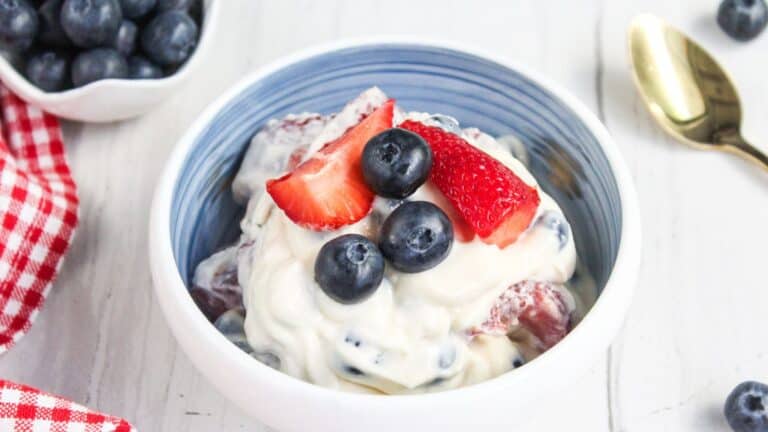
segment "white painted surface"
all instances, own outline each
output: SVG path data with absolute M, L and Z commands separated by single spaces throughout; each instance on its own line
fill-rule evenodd
M 768 338 L 763 337 L 768 285 L 763 279 L 768 241 L 768 175 L 733 157 L 690 150 L 665 137 L 652 123 L 634 92 L 627 66 L 625 32 L 631 16 L 646 11 L 656 13 L 692 34 L 717 56 L 736 79 L 746 109 L 745 134 L 753 143 L 767 147 L 768 35 L 747 45 L 729 41 L 714 25 L 715 1 L 621 0 L 535 1 L 485 0 L 471 3 L 445 0 L 399 1 L 224 0 L 223 19 L 213 52 L 180 93 L 142 118 L 117 124 L 89 125 L 66 124 L 65 133 L 70 161 L 80 188 L 82 221 L 66 263 L 40 318 L 28 335 L 0 360 L 0 376 L 64 395 L 106 412 L 127 417 L 143 431 L 268 430 L 228 403 L 197 373 L 173 340 L 153 296 L 146 254 L 147 214 L 154 185 L 170 149 L 192 119 L 216 96 L 243 75 L 268 61 L 308 45 L 349 36 L 403 33 L 458 40 L 509 56 L 563 84 L 602 117 L 631 166 L 641 201 L 645 240 L 644 262 L 636 297 L 624 331 L 610 352 L 564 394 L 551 395 L 543 415 L 532 414 L 529 431 L 644 431 L 705 432 L 727 430 L 720 413 L 723 398 L 736 383 L 749 378 L 768 380 Z

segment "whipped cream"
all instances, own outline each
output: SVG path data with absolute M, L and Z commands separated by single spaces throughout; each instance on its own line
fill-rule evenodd
M 372 296 L 357 304 L 343 305 L 328 297 L 314 280 L 314 261 L 322 244 L 344 233 L 358 233 L 376 241 L 380 225 L 399 202 L 377 197 L 371 213 L 360 221 L 333 232 L 317 232 L 300 227 L 287 218 L 264 191 L 264 181 L 281 173 L 278 162 L 305 159 L 328 142 L 338 137 L 387 99 L 382 91 L 373 87 L 351 102 L 339 114 L 329 117 L 307 113 L 268 123 L 254 138 L 232 187 L 237 198 L 249 206 L 241 224 L 243 234 L 238 246 L 211 257 L 218 262 L 225 258 L 236 261 L 245 311 L 243 329 L 254 355 L 280 359 L 273 366 L 290 375 L 323 386 L 352 391 L 393 394 L 433 391 L 473 384 L 502 374 L 535 357 L 540 351 L 527 335 L 513 339 L 504 334 L 470 334 L 473 329 L 481 327 L 501 295 L 512 285 L 527 280 L 545 281 L 564 287 L 572 275 L 578 258 L 566 218 L 556 202 L 539 188 L 541 201 L 534 221 L 515 243 L 502 249 L 476 238 L 468 242 L 455 241 L 447 258 L 434 268 L 420 273 L 401 273 L 388 266 L 382 283 Z M 423 113 L 407 113 L 397 110 L 394 124 L 410 119 L 451 129 L 465 140 L 503 163 L 527 184 L 538 187 L 535 179 L 501 142 L 475 128 L 460 129 L 454 119 Z M 407 199 L 433 202 L 442 208 L 449 205 L 444 197 L 429 181 Z M 194 280 L 199 287 L 208 283 L 216 265 L 202 263 Z M 578 298 L 571 295 L 567 288 L 559 288 L 570 312 L 577 309 Z

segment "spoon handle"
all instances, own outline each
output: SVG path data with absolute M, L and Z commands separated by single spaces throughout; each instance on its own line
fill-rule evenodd
M 754 146 L 748 143 L 744 138 L 739 135 L 734 135 L 736 136 L 724 137 L 722 141 L 738 154 L 746 159 L 756 163 L 768 172 L 768 154 L 767 154 Z
M 768 155 L 755 147 L 748 144 L 745 146 L 739 148 L 747 158 L 756 162 L 760 165 L 768 172 Z

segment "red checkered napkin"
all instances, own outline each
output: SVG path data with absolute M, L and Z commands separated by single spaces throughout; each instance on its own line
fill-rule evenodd
M 76 187 L 66 163 L 59 121 L 54 117 L 27 105 L 0 84 L 0 200 L 0 353 L 5 352 L 28 331 L 41 307 L 72 238 L 78 220 Z
M 0 380 L 0 431 L 35 432 L 39 431 L 62 432 L 131 432 L 136 430 L 123 419 L 98 413 L 79 405 L 56 396 L 45 393 L 24 385 L 20 385 Z
M 60 127 L 56 118 L 26 104 L 0 84 L 0 354 L 6 351 L 28 331 L 43 304 L 71 241 L 78 219 L 78 201 L 76 187 L 66 163 Z M 45 431 L 64 432 L 130 431 L 134 430 L 125 420 L 94 412 L 74 403 L 29 387 L 0 380 L 0 432 L 10 431 L 31 432 Z

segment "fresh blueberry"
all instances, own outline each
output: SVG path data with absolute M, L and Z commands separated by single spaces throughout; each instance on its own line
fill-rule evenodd
M 382 226 L 379 243 L 382 253 L 396 269 L 408 273 L 420 272 L 434 267 L 448 256 L 453 242 L 454 235 L 451 223 L 446 214 L 439 208 L 431 203 L 423 201 L 405 202 L 390 214 Z
M 518 355 L 519 356 L 514 357 L 512 361 L 512 367 L 516 369 L 524 365 L 525 363 L 525 361 L 523 357 Z
M 113 78 L 127 78 L 128 74 L 128 67 L 124 57 L 119 54 L 116 50 L 109 48 L 98 48 L 80 53 L 75 59 L 73 63 L 71 72 L 73 84 L 77 87 L 83 86 L 89 83 L 99 80 Z
M 202 16 L 202 0 L 158 0 L 158 5 L 157 10 L 161 12 L 173 10 L 182 11 L 187 13 L 198 22 L 201 22 Z
M 315 279 L 325 293 L 330 297 L 343 304 L 351 304 L 361 302 L 373 294 L 383 279 L 384 261 L 381 253 L 374 243 L 361 235 L 353 234 L 346 234 L 329 241 L 320 250 L 315 262 Z
M 141 46 L 149 58 L 160 65 L 171 66 L 180 64 L 187 60 L 194 50 L 197 43 L 198 29 L 197 25 L 190 16 L 183 12 L 177 11 L 169 11 L 161 13 L 151 20 L 142 32 L 141 39 Z
M 145 58 L 141 56 L 133 56 L 128 59 L 128 70 L 129 68 L 128 76 L 132 79 L 158 79 L 163 77 L 163 72 L 161 68 Z
M 34 8 L 25 0 L 0 0 L 0 49 L 16 52 L 23 52 L 30 48 L 34 42 L 39 26 L 38 16 Z
M 75 45 L 85 48 L 110 45 L 114 39 L 123 19 L 121 10 L 118 0 L 64 0 L 61 11 L 60 19 L 63 29 Z
M 29 58 L 26 65 L 26 77 L 36 86 L 42 90 L 48 92 L 53 92 L 62 90 L 68 87 L 70 82 L 69 77 L 69 56 L 57 51 L 47 50 L 36 54 Z
M 247 354 L 251 354 L 252 355 L 254 351 L 248 342 L 245 333 L 239 334 L 223 334 L 227 339 L 241 350 Z
M 123 20 L 115 36 L 112 46 L 114 48 L 121 54 L 125 56 L 132 54 L 135 48 L 138 30 L 137 26 L 131 21 L 127 20 Z
M 172 10 L 183 11 L 188 12 L 192 6 L 195 0 L 157 0 L 157 8 L 158 12 L 163 12 Z
M 458 120 L 450 116 L 442 114 L 434 114 L 429 117 L 429 122 L 434 124 L 434 125 L 454 134 L 461 134 L 462 130 L 461 129 Z
M 768 386 L 762 383 L 751 381 L 747 381 L 736 386 L 730 394 L 725 402 L 724 413 L 727 420 L 734 432 L 768 432 Z
M 559 213 L 552 211 L 546 211 L 537 219 L 536 224 L 537 225 L 545 227 L 553 232 L 557 237 L 559 245 L 559 249 L 562 250 L 567 245 L 570 234 L 570 229 L 569 225 Z
M 235 335 L 237 336 L 231 335 L 233 336 L 227 336 L 227 339 L 235 345 L 240 349 L 247 354 L 253 354 L 254 350 L 253 349 L 248 342 L 245 335 Z
M 722 30 L 734 39 L 742 41 L 748 41 L 759 35 L 764 29 L 768 23 L 768 6 L 765 0 L 724 0 L 720 5 L 717 16 L 717 21 Z
M 215 327 L 222 333 L 226 335 L 237 335 L 244 334 L 244 327 L 245 311 L 241 308 L 236 308 L 228 311 L 218 317 L 214 324 Z
M 38 9 L 40 28 L 38 38 L 40 42 L 46 45 L 56 47 L 69 47 L 73 44 L 62 28 L 60 20 L 60 14 L 63 0 L 46 0 Z
M 156 6 L 157 0 L 120 0 L 120 4 L 124 17 L 131 19 L 142 17 L 151 11 Z
M 279 370 L 281 365 L 281 361 L 279 357 L 273 353 L 269 352 L 252 352 L 251 356 L 267 366 L 277 370 Z
M 362 170 L 365 181 L 372 190 L 382 197 L 401 199 L 410 195 L 425 182 L 429 174 L 433 159 L 431 150 L 427 143 L 418 134 L 399 128 L 392 128 L 376 135 L 367 142 L 362 155 Z

